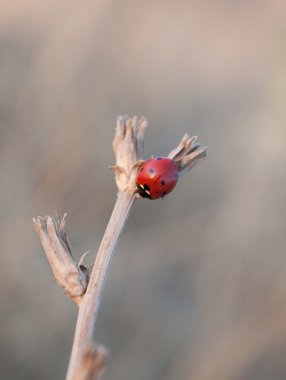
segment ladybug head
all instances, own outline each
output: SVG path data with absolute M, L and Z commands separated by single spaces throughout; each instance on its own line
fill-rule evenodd
M 150 187 L 146 184 L 142 185 L 137 182 L 136 185 L 137 185 L 138 193 L 139 193 L 141 197 L 145 198 L 152 199 L 151 195 L 150 194 Z

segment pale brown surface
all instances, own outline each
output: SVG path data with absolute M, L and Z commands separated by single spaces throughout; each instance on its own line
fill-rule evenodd
M 113 261 L 99 314 L 97 340 L 109 348 L 111 354 L 105 376 L 106 380 L 233 380 L 285 380 L 286 333 L 285 198 L 286 120 L 285 105 L 286 63 L 285 46 L 286 1 L 173 1 L 121 2 L 28 0 L 0 3 L 0 152 L 1 262 L 0 379 L 63 379 L 67 367 L 77 309 L 51 280 L 51 271 L 31 223 L 31 216 L 68 211 L 72 250 L 80 255 L 89 250 L 95 254 L 113 206 L 116 190 L 112 173 L 106 167 L 114 163 L 111 145 L 116 115 L 124 113 L 146 115 L 150 123 L 145 140 L 145 156 L 167 154 L 185 132 L 199 136 L 201 142 L 208 146 L 208 160 L 180 181 L 175 191 L 163 201 L 145 201 L 135 205 Z

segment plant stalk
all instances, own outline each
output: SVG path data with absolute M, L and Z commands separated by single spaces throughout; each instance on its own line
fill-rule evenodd
M 95 324 L 97 317 L 103 289 L 108 268 L 111 259 L 117 242 L 127 220 L 135 197 L 134 193 L 126 192 L 119 192 L 115 205 L 101 243 L 97 254 L 86 292 L 80 304 L 73 344 L 68 370 L 66 380 L 78 380 L 75 375 L 81 364 L 81 360 L 84 350 L 90 345 L 94 345 L 94 336 Z

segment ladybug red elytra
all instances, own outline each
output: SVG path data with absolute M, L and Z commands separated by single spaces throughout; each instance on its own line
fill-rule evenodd
M 164 196 L 172 191 L 176 184 L 178 179 L 178 174 L 179 172 L 174 160 L 170 158 L 162 157 L 152 157 L 143 164 L 138 173 L 136 181 L 138 192 L 142 197 L 150 199 L 154 199 L 163 198 Z

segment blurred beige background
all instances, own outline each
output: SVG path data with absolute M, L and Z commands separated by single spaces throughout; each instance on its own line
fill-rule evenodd
M 69 237 L 76 257 L 90 249 L 90 264 L 96 252 L 114 203 L 116 191 L 112 173 L 106 168 L 114 162 L 111 146 L 116 115 L 146 115 L 150 125 L 146 133 L 145 156 L 166 154 L 176 145 L 185 132 L 198 135 L 201 142 L 208 147 L 208 159 L 181 180 L 175 191 L 164 200 L 136 202 L 112 263 L 97 324 L 97 340 L 109 348 L 111 354 L 105 380 L 281 380 L 286 378 L 286 258 L 285 254 L 286 64 L 286 2 L 277 0 L 133 1 L 18 0 L 0 2 L 0 206 L 1 210 L 0 229 L 1 260 L 0 265 L 0 378 L 4 380 L 25 379 L 63 379 L 68 362 L 76 316 L 76 308 L 57 286 L 31 222 L 33 216 L 67 211 Z

